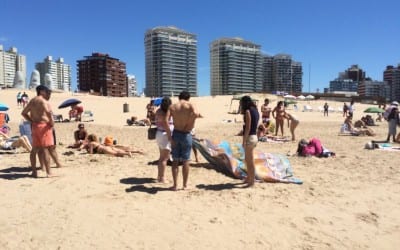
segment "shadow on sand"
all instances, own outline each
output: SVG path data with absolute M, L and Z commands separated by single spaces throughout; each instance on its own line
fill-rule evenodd
M 32 170 L 31 169 L 30 167 L 9 167 L 11 168 L 1 169 L 0 172 L 0 179 L 14 180 L 22 178 L 29 178 L 33 177 L 28 173 Z
M 126 192 L 144 192 L 150 194 L 155 194 L 160 191 L 170 191 L 170 189 L 169 188 L 159 187 L 147 187 L 142 184 L 155 183 L 156 183 L 156 179 L 152 178 L 143 178 L 132 177 L 128 178 L 124 178 L 120 180 L 120 183 L 130 185 L 134 185 L 129 188 L 125 189 Z
M 209 184 L 211 185 L 200 184 L 196 186 L 197 188 L 206 190 L 219 191 L 228 189 L 241 188 L 246 188 L 246 184 L 242 183 L 225 183 L 223 184 Z

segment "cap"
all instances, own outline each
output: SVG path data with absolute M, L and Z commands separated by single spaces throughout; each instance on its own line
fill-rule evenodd
M 104 145 L 109 146 L 113 145 L 113 137 L 111 136 L 106 136 L 104 140 Z
M 394 101 L 390 104 L 393 106 L 398 106 L 400 104 L 396 101 Z

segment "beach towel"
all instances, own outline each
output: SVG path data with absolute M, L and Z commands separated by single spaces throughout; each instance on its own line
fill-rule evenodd
M 202 140 L 197 139 L 193 139 L 193 145 L 205 158 L 209 162 L 214 166 L 216 170 L 225 174 L 233 178 L 244 179 L 247 177 L 246 166 L 244 159 L 244 149 L 240 143 L 231 143 L 227 141 L 214 141 L 206 139 Z M 287 157 L 283 155 L 279 154 L 263 152 L 255 150 L 254 155 L 256 178 L 258 180 L 269 182 L 277 182 L 301 184 L 303 183 L 300 179 L 293 177 L 293 173 L 291 165 Z
M 400 146 L 393 146 L 393 144 L 385 142 L 375 142 L 373 141 L 371 142 L 373 146 L 372 149 L 376 149 L 386 151 L 395 151 L 400 152 Z

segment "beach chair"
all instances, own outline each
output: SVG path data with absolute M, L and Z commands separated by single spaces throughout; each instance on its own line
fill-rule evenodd
M 23 122 L 19 124 L 19 131 L 21 136 L 25 135 L 26 136 L 27 136 L 31 144 L 32 144 L 32 136 L 31 123 L 27 121 L 23 121 Z
M 9 118 L 8 114 L 6 113 L 0 112 L 0 127 L 1 127 L 7 123 L 8 123 L 10 119 Z
M 60 114 L 53 114 L 53 120 L 56 122 L 63 122 L 63 116 Z
M 82 122 L 89 122 L 94 121 L 94 116 L 93 112 L 89 110 L 85 110 L 83 113 L 81 118 Z
M 312 107 L 308 105 L 304 105 L 303 113 L 304 112 L 312 112 L 313 110 L 313 108 Z

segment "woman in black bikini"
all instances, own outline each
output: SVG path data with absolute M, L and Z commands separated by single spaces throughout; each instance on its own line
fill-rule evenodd
M 114 147 L 110 146 L 106 146 L 99 143 L 96 135 L 93 134 L 89 134 L 87 140 L 88 138 L 87 150 L 89 154 L 97 154 L 95 153 L 102 154 L 107 154 L 120 157 L 127 156 L 133 157 L 130 151 L 128 151 Z

